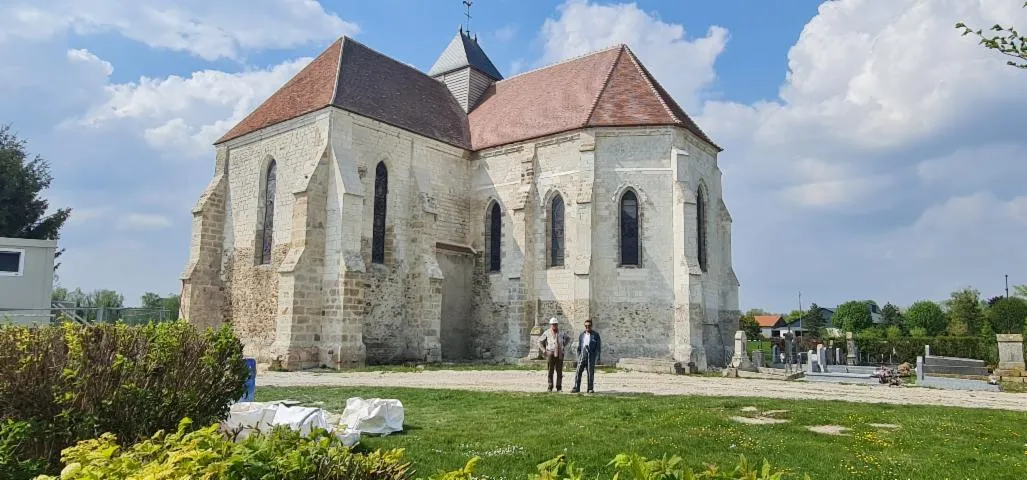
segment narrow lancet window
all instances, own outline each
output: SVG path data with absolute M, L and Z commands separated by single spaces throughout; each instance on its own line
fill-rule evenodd
M 376 168 L 374 194 L 373 219 L 372 244 L 372 263 L 385 264 L 385 245 L 386 217 L 388 186 L 388 173 L 384 162 L 379 162 Z

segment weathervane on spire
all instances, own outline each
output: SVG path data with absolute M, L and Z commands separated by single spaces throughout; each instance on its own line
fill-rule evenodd
M 465 15 L 467 19 L 466 24 L 465 30 L 469 36 L 470 30 L 469 26 L 471 17 L 470 10 L 473 2 L 468 0 L 463 0 L 463 4 L 466 8 Z

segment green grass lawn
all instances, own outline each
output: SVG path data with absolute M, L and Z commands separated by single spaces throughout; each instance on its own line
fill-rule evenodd
M 322 408 L 342 413 L 347 398 L 355 396 L 400 399 L 405 407 L 405 432 L 382 437 L 363 437 L 363 448 L 404 448 L 420 476 L 459 468 L 472 456 L 483 457 L 476 471 L 490 478 L 522 479 L 536 470 L 537 464 L 563 453 L 584 469 L 587 478 L 610 478 L 613 470 L 606 465 L 619 452 L 636 452 L 649 457 L 677 454 L 696 470 L 711 462 L 732 469 L 742 453 L 751 461 L 766 458 L 773 464 L 816 479 L 841 478 L 989 478 L 1027 478 L 1027 413 L 940 407 L 860 404 L 844 402 L 638 395 L 582 395 L 535 393 L 501 393 L 393 388 L 257 388 L 257 401 L 288 399 L 324 403 Z M 789 412 L 775 415 L 790 422 L 770 425 L 745 425 L 729 420 L 733 416 L 754 416 L 740 409 L 753 405 L 762 412 L 781 408 Z M 851 429 L 845 437 L 808 432 L 806 426 L 840 425 Z M 870 423 L 897 424 L 899 429 L 875 428 Z

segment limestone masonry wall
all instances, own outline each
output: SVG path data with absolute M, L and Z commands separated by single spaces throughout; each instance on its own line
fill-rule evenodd
M 660 357 L 695 362 L 700 368 L 727 363 L 738 318 L 737 282 L 730 262 L 730 216 L 722 199 L 721 175 L 713 148 L 679 127 L 584 129 L 472 153 L 331 107 L 218 145 L 216 175 L 195 208 L 190 260 L 183 278 L 183 316 L 202 325 L 230 320 L 246 345 L 246 353 L 263 362 L 279 360 L 285 368 L 461 359 L 515 360 L 532 354 L 535 334 L 554 315 L 575 341 L 585 319 L 591 318 L 604 338 L 603 363 L 626 357 Z M 620 197 L 629 190 L 638 195 L 640 212 L 641 266 L 620 266 Z M 388 168 L 384 263 L 371 262 L 376 173 L 379 162 Z M 271 160 L 277 163 L 272 261 L 259 265 L 265 174 Z M 501 208 L 501 269 L 489 272 L 486 239 L 489 209 L 495 203 Z M 563 202 L 564 265 L 551 265 L 552 202 Z M 700 196 L 706 207 L 708 262 L 705 272 L 698 262 L 697 206 Z

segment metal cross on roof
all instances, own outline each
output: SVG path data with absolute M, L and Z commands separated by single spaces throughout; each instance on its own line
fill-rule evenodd
M 470 31 L 469 26 L 471 17 L 470 10 L 473 2 L 468 0 L 463 0 L 462 4 L 464 4 L 466 8 L 465 15 L 467 19 L 465 29 L 465 30 L 469 35 Z

